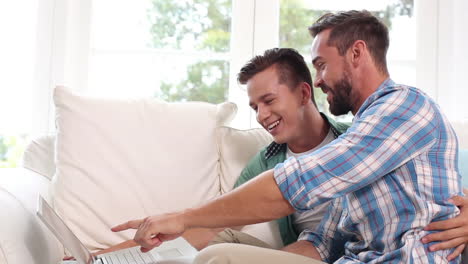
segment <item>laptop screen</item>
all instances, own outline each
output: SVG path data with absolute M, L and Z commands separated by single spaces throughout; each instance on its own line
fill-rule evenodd
M 55 212 L 51 207 L 44 199 L 43 197 L 39 196 L 39 200 L 37 214 L 38 216 L 44 223 L 54 234 L 59 240 L 70 252 L 79 264 L 92 264 L 94 259 L 88 250 L 79 240 L 63 221 Z

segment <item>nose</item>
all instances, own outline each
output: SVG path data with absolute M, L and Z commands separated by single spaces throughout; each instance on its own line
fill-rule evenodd
M 263 122 L 270 116 L 270 112 L 268 108 L 269 107 L 263 106 L 258 105 L 257 108 L 257 114 L 256 112 L 257 122 L 258 122 L 263 125 Z
M 314 84 L 313 82 L 314 86 L 314 87 L 319 88 L 322 83 L 323 83 L 323 79 L 321 78 L 320 74 L 316 73 L 315 75 Z

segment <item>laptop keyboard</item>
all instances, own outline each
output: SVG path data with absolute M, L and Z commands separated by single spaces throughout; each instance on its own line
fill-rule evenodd
M 158 263 L 150 253 L 142 253 L 138 247 L 134 247 L 126 250 L 121 251 L 117 251 L 110 254 L 101 256 L 103 259 L 104 257 L 108 264 L 145 264 Z

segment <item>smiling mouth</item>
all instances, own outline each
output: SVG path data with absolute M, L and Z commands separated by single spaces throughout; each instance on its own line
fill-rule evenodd
M 281 119 L 280 119 L 276 121 L 267 126 L 267 130 L 270 132 L 279 125 Z
M 323 93 L 328 94 L 328 92 L 332 91 L 330 90 L 328 85 L 322 84 L 320 87 Z

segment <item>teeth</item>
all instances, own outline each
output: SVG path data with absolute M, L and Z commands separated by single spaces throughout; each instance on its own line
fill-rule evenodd
M 279 120 L 273 123 L 268 126 L 268 130 L 271 130 L 278 125 L 280 121 Z

